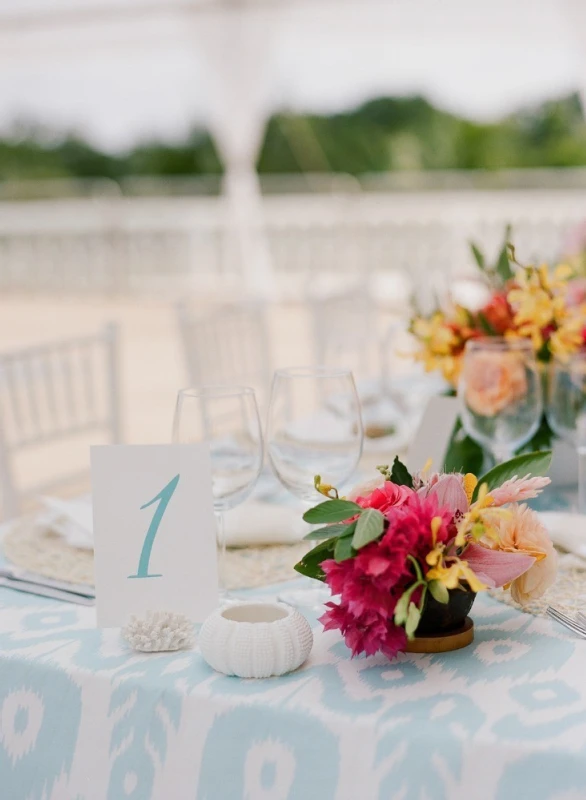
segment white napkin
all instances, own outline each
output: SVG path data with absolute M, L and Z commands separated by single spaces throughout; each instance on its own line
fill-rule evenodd
M 301 520 L 302 513 L 299 509 L 278 504 L 252 500 L 225 513 L 225 529 L 227 546 L 234 547 L 254 546 L 268 544 L 290 544 L 300 541 L 310 528 Z M 44 508 L 37 518 L 35 524 L 60 536 L 70 545 L 82 549 L 93 549 L 93 527 L 91 497 L 86 496 L 69 500 L 46 497 L 42 498 Z
M 225 513 L 224 521 L 227 546 L 233 547 L 256 546 L 261 545 L 292 544 L 300 541 L 310 528 L 302 519 L 302 510 L 296 507 L 289 507 L 285 505 L 249 500 L 249 501 Z
M 582 559 L 586 560 L 586 515 L 564 512 L 539 512 L 539 518 L 547 529 L 554 544 L 559 546 Z
M 36 519 L 36 525 L 59 535 L 70 545 L 82 549 L 93 550 L 93 525 L 91 499 L 90 495 L 77 498 L 68 500 L 46 497 L 42 497 L 43 510 Z

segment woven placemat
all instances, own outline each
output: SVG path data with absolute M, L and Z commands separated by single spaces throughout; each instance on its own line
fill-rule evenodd
M 501 589 L 489 590 L 490 595 L 501 602 L 533 615 L 538 616 L 546 616 L 547 606 L 553 606 L 572 616 L 578 611 L 584 612 L 586 608 L 586 562 L 570 554 L 560 551 L 558 572 L 555 584 L 550 588 L 542 598 L 531 601 L 526 606 L 521 606 L 512 599 L 510 592 Z
M 59 535 L 35 525 L 33 518 L 24 518 L 11 526 L 4 536 L 2 542 L 2 547 L 5 557 L 16 566 L 58 580 L 66 581 L 76 584 L 94 584 L 93 567 L 93 551 L 80 549 L 67 544 Z
M 30 517 L 14 524 L 5 535 L 2 543 L 4 554 L 9 561 L 22 568 L 54 579 L 66 581 L 76 584 L 93 584 L 93 552 L 69 546 L 60 536 L 36 526 Z M 293 567 L 308 550 L 312 543 L 301 542 L 293 545 L 274 545 L 228 549 L 226 554 L 225 585 L 229 590 L 267 586 L 296 578 Z M 549 604 L 569 614 L 586 609 L 586 562 L 566 553 L 560 553 L 558 575 L 555 585 L 541 598 L 521 607 L 512 598 L 510 592 L 499 589 L 489 591 L 490 595 L 499 601 L 534 615 L 545 615 Z
M 76 584 L 93 584 L 93 552 L 73 547 L 65 542 L 62 537 L 35 525 L 33 519 L 29 518 L 15 523 L 4 536 L 2 546 L 6 558 L 16 566 L 58 580 L 66 581 Z M 298 574 L 292 569 L 310 547 L 311 542 L 301 542 L 293 545 L 275 545 L 229 549 L 226 554 L 225 575 L 225 588 L 236 589 L 261 587 L 294 579 Z

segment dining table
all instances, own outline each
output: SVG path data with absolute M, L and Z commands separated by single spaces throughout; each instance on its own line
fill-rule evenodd
M 353 658 L 338 632 L 322 630 L 318 607 L 301 608 L 313 628 L 314 646 L 306 663 L 288 675 L 260 680 L 236 678 L 217 673 L 206 664 L 197 648 L 169 653 L 139 653 L 129 648 L 118 629 L 97 629 L 94 609 L 0 588 L 0 800 L 537 800 L 586 799 L 586 641 L 545 617 L 531 615 L 487 595 L 478 595 L 472 611 L 475 627 L 474 643 L 462 650 L 439 654 L 403 653 L 391 662 L 382 655 Z M 290 588 L 302 588 L 307 579 L 242 592 L 243 599 L 273 600 Z

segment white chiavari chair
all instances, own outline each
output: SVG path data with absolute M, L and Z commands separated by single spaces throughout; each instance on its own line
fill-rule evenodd
M 109 324 L 99 334 L 35 346 L 0 354 L 0 517 L 11 518 L 21 513 L 30 501 L 56 489 L 80 481 L 88 475 L 88 458 L 79 469 L 60 469 L 60 464 L 70 459 L 62 459 L 60 447 L 73 442 L 83 442 L 83 453 L 87 453 L 87 443 L 121 442 L 121 430 L 118 370 L 118 332 L 116 324 Z M 32 469 L 36 482 L 29 483 L 22 462 L 35 466 L 41 461 L 48 465 L 49 479 L 39 479 L 37 469 Z
M 244 302 L 240 304 L 230 304 L 204 314 L 198 314 L 184 304 L 177 304 L 176 313 L 189 382 L 192 386 L 215 385 L 251 385 L 256 391 L 261 405 L 266 401 L 272 377 L 272 362 L 265 307 L 262 303 Z

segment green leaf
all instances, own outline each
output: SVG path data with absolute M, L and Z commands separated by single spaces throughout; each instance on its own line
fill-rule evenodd
M 303 516 L 304 521 L 313 524 L 322 524 L 342 522 L 354 516 L 362 511 L 362 508 L 355 503 L 344 500 L 333 499 L 324 502 L 308 510 Z
M 548 472 L 551 462 L 552 454 L 551 450 L 547 450 L 517 456 L 510 460 L 502 464 L 496 466 L 479 479 L 478 484 L 474 492 L 472 500 L 476 500 L 480 486 L 487 483 L 489 492 L 506 481 L 516 476 L 522 478 L 529 474 L 533 476 L 543 476 Z
M 408 639 L 412 639 L 419 624 L 421 616 L 421 613 L 418 607 L 412 602 L 409 605 L 405 627 L 405 629 Z
M 334 550 L 334 557 L 337 562 L 341 562 L 350 559 L 357 554 L 352 545 L 352 540 L 348 537 L 343 537 L 337 539 Z
M 394 621 L 395 625 L 404 625 L 407 619 L 408 607 L 411 595 L 416 587 L 417 584 L 415 584 L 407 589 L 400 598 L 395 606 Z
M 383 532 L 385 519 L 384 515 L 376 509 L 369 508 L 364 510 L 358 519 L 355 532 L 352 539 L 352 546 L 357 550 L 378 539 Z
M 321 540 L 344 535 L 348 533 L 350 529 L 354 530 L 355 522 L 348 525 L 336 523 L 312 531 L 302 538 L 309 541 L 314 540 Z
M 334 548 L 338 538 L 331 538 L 326 541 L 321 543 L 306 554 L 294 568 L 297 572 L 308 577 L 323 581 L 326 576 L 320 566 L 323 561 L 334 557 Z
M 504 285 L 506 283 L 514 277 L 514 272 L 511 267 L 509 253 L 509 241 L 511 234 L 511 226 L 507 225 L 505 232 L 505 239 L 494 270 L 501 280 Z
M 470 242 L 470 247 L 474 258 L 479 268 L 484 271 L 486 267 L 485 259 L 483 254 L 477 246 L 472 242 Z
M 358 519 L 346 526 L 345 527 L 345 531 L 339 535 L 339 538 L 347 538 L 353 536 L 358 522 Z
M 498 333 L 491 324 L 484 313 L 478 311 L 477 318 L 478 322 L 484 333 L 489 336 L 494 336 Z
M 413 488 L 413 479 L 406 466 L 399 460 L 397 455 L 394 460 L 391 472 L 391 481 L 397 485 L 404 485 Z
M 447 604 L 449 601 L 449 593 L 447 588 L 440 581 L 436 580 L 428 581 L 428 587 L 431 594 L 436 601 L 443 604 Z
M 458 420 L 454 428 L 446 456 L 443 471 L 448 473 L 452 472 L 465 473 L 469 472 L 478 475 L 482 469 L 484 458 L 484 453 L 481 447 L 464 433 L 460 420 Z
M 552 448 L 556 437 L 548 423 L 547 417 L 543 414 L 539 429 L 533 437 L 522 449 L 522 451 L 529 452 L 548 450 Z

